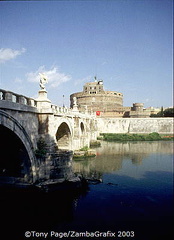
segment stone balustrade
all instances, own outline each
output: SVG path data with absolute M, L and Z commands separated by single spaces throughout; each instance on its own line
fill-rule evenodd
M 69 111 L 71 110 L 66 107 L 62 107 L 55 105 L 52 104 L 51 107 L 54 114 L 67 113 L 71 112 Z
M 37 107 L 37 101 L 35 99 L 31 98 L 21 95 L 15 93 L 10 91 L 5 91 L 7 90 L 0 89 L 0 100 L 3 100 L 12 102 L 26 105 L 34 107 Z
M 38 101 L 32 98 L 17 94 L 13 92 L 0 89 L 0 100 L 2 100 L 10 102 L 22 104 L 34 107 L 38 107 Z M 71 110 L 66 107 L 62 107 L 52 104 L 51 103 L 51 108 L 53 113 L 56 114 L 67 114 L 71 112 Z

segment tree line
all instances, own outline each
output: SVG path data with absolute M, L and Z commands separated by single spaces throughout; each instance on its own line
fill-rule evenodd
M 161 107 L 161 110 L 156 114 L 151 114 L 150 117 L 174 117 L 174 108 L 168 108 L 164 110 L 163 111 L 163 107 Z

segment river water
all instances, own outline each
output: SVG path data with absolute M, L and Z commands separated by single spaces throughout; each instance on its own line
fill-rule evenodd
M 90 179 L 89 184 L 81 193 L 71 193 L 66 190 L 63 194 L 59 192 L 47 194 L 35 193 L 26 194 L 14 191 L 9 196 L 6 192 L 0 196 L 2 225 L 6 236 L 12 235 L 14 239 L 60 239 L 59 232 L 65 232 L 72 231 L 72 237 L 76 235 L 74 238 L 66 237 L 62 239 L 89 239 L 89 234 L 96 235 L 91 239 L 112 239 L 161 240 L 168 240 L 172 239 L 173 202 L 173 143 L 169 141 L 116 143 L 103 141 L 101 147 L 96 148 L 97 157 L 73 162 L 73 171 L 78 174 L 82 174 L 86 178 Z M 81 237 L 77 237 L 80 232 L 85 232 L 87 238 Z M 30 238 L 25 236 L 25 231 L 29 232 Z M 47 238 L 42 236 L 43 233 L 48 233 Z M 99 181 L 94 180 L 99 179 Z

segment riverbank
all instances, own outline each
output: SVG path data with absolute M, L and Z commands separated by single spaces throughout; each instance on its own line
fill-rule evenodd
M 106 133 L 101 133 L 99 137 L 98 136 L 98 140 L 113 141 L 151 141 L 166 140 L 170 140 L 170 141 L 174 139 L 174 136 L 172 135 L 165 135 L 159 134 L 155 132 L 148 134 L 128 134 L 130 133 L 124 134 Z
M 73 160 L 82 160 L 88 158 L 97 156 L 96 155 L 96 151 L 91 149 L 86 149 L 88 150 L 78 150 L 74 151 L 73 158 Z
M 101 142 L 99 141 L 91 141 L 90 144 L 90 149 L 88 146 L 84 146 L 84 147 L 78 150 L 75 150 L 73 154 L 73 159 L 76 160 L 83 160 L 87 158 L 94 157 L 96 156 L 96 152 L 95 148 L 98 147 L 102 146 L 101 145 Z

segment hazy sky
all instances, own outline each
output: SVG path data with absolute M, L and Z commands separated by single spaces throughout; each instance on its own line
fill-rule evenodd
M 69 95 L 75 92 L 82 91 L 85 82 L 93 81 L 95 75 L 104 81 L 104 86 L 105 90 L 116 91 L 123 93 L 124 97 L 124 106 L 131 106 L 135 102 L 143 102 L 145 106 L 164 107 L 172 106 L 173 85 L 172 44 L 173 0 L 95 0 L 87 1 L 74 0 L 70 1 L 0 1 L 0 88 L 28 96 L 36 98 L 39 90 L 39 72 L 45 72 L 48 77 L 49 82 L 46 86 L 48 93 L 48 97 L 54 104 L 63 105 L 63 94 L 65 103 L 69 107 Z

